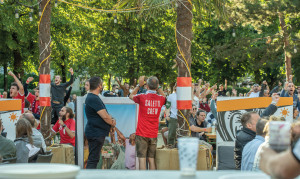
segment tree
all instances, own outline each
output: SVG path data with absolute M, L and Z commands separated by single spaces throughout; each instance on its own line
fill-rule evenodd
M 177 19 L 175 29 L 176 39 L 175 39 L 178 46 L 177 50 L 176 61 L 178 68 L 178 77 L 191 77 L 191 71 L 190 71 L 192 59 L 191 58 L 192 27 L 193 27 L 192 21 L 193 17 L 193 7 L 192 0 L 186 1 L 180 1 L 176 2 L 177 6 Z M 211 8 L 215 8 L 217 13 L 224 15 L 224 2 L 226 1 L 220 0 L 216 0 L 207 2 L 202 0 L 195 0 L 193 2 L 198 13 L 198 14 L 203 15 L 204 10 L 210 10 Z M 149 1 L 129 0 L 121 3 L 120 8 L 125 7 L 137 7 L 141 9 L 148 7 L 153 7 L 159 4 L 168 3 L 170 2 L 165 0 L 159 1 L 151 0 Z M 188 136 L 188 123 L 184 123 L 189 117 L 189 110 L 178 110 L 179 114 L 178 121 L 179 126 L 184 126 L 181 130 L 180 128 L 179 136 Z M 180 117 L 182 112 L 184 117 L 184 118 Z
M 292 39 L 299 34 L 298 29 L 294 28 L 296 24 L 293 24 L 293 19 L 297 17 L 299 13 L 300 2 L 298 1 L 280 0 L 262 1 L 248 0 L 250 1 L 238 0 L 232 0 L 227 8 L 229 12 L 231 21 L 230 24 L 227 24 L 228 27 L 233 27 L 239 24 L 245 26 L 249 25 L 253 27 L 257 30 L 259 34 L 263 33 L 268 35 L 269 43 L 279 40 L 281 41 L 284 52 L 285 63 L 286 79 L 292 74 L 291 62 L 292 54 L 293 49 L 291 45 Z

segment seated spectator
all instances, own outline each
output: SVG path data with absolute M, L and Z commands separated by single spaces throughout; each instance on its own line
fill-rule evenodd
M 117 159 L 113 164 L 110 169 L 120 170 L 124 170 L 125 168 L 125 151 L 123 151 L 121 146 L 123 146 L 123 144 L 125 141 L 126 140 L 123 134 L 115 127 L 111 129 L 110 133 L 112 144 L 112 146 L 115 151 L 118 155 L 117 154 Z M 118 138 L 118 142 L 115 141 L 115 131 L 117 132 Z
M 207 112 L 207 113 L 210 112 L 211 109 L 210 108 L 209 104 L 207 102 L 207 98 L 206 97 L 202 99 L 204 100 L 201 102 L 200 103 L 200 109 L 201 109 Z
M 75 105 L 73 101 L 73 98 L 71 97 L 69 97 L 67 101 L 67 105 L 66 106 L 72 109 L 73 112 L 75 109 Z
M 278 94 L 274 93 L 272 96 L 272 101 L 271 103 L 264 111 L 260 116 L 255 111 L 244 113 L 241 118 L 242 129 L 238 131 L 237 131 L 235 144 L 234 153 L 234 157 L 236 168 L 236 169 L 240 169 L 241 167 L 242 154 L 244 146 L 249 142 L 255 138 L 256 134 L 256 125 L 261 116 L 262 117 L 269 116 L 273 114 L 277 111 L 277 106 L 276 106 L 279 99 L 280 98 Z
M 116 85 L 115 83 L 112 87 L 112 91 L 106 91 L 103 95 L 106 97 L 118 97 L 119 96 L 118 93 L 119 91 L 117 83 Z
M 52 133 L 53 137 L 57 132 L 59 132 L 61 140 L 60 141 L 61 144 L 69 144 L 75 147 L 75 121 L 73 120 L 74 116 L 72 109 L 68 107 L 63 107 L 59 113 L 60 116 L 59 119 L 53 127 L 52 129 Z
M 207 122 L 205 120 L 206 116 L 206 112 L 203 110 L 199 110 L 196 114 L 197 119 L 191 119 L 190 122 L 190 126 L 191 134 L 193 137 L 197 137 L 201 140 L 202 140 L 206 141 L 206 137 L 205 132 L 211 132 L 212 129 L 211 128 L 207 128 Z
M 8 139 L 7 139 L 1 135 L 0 136 L 0 157 L 1 155 L 3 159 L 13 158 L 16 157 L 16 147 L 13 141 L 12 141 Z M 0 118 L 0 135 L 3 130 L 2 120 Z
M 260 87 L 258 84 L 254 84 L 252 87 L 252 88 L 248 94 L 249 97 L 259 97 L 260 89 L 259 91 Z
M 30 123 L 25 119 L 19 119 L 16 124 L 16 138 L 14 142 L 15 142 L 16 148 L 16 155 L 17 159 L 16 163 L 27 163 L 32 161 L 30 160 L 35 160 L 40 151 L 40 148 L 38 148 L 33 145 L 32 132 L 32 128 Z
M 225 88 L 222 83 L 221 85 L 220 83 L 219 87 L 218 96 L 226 96 L 227 88 L 227 81 L 225 78 Z
M 125 142 L 125 166 L 127 169 L 134 170 L 136 169 L 136 152 L 135 137 L 135 133 L 132 133 L 129 137 L 129 139 L 126 139 Z
M 279 178 L 290 179 L 295 178 L 300 175 L 300 139 L 298 139 L 298 140 L 292 148 L 283 152 L 279 153 L 277 153 L 269 147 L 266 146 L 262 148 L 260 155 L 261 160 L 260 161 L 260 168 L 266 173 L 272 176 L 272 178 Z
M 25 113 L 19 118 L 23 118 L 29 121 L 31 125 L 32 129 L 32 133 L 33 145 L 38 148 L 42 148 L 44 153 L 45 151 L 46 153 L 46 146 L 43 135 L 36 129 L 38 125 L 35 118 L 32 113 Z
M 265 126 L 264 131 L 265 134 L 266 132 L 265 140 L 258 148 L 256 153 L 255 156 L 253 165 L 252 170 L 253 171 L 259 171 L 260 169 L 259 165 L 260 159 L 260 155 L 262 148 L 262 147 L 267 146 L 269 146 L 269 122 L 272 121 L 281 121 L 283 120 L 279 117 L 273 116 L 271 116 L 265 119 L 269 120 L 268 121 Z
M 266 119 L 262 119 L 258 121 L 256 125 L 256 136 L 253 140 L 246 144 L 244 148 L 242 153 L 242 157 L 241 170 L 245 170 L 250 171 L 252 170 L 255 156 L 258 149 L 261 144 L 265 141 L 265 137 L 266 133 L 264 131 L 265 126 L 268 121 Z

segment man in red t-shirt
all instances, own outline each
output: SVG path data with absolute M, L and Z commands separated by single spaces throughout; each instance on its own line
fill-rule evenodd
M 19 79 L 14 75 L 16 74 L 12 74 L 14 73 L 10 71 L 8 74 L 9 75 L 13 77 L 15 81 L 11 84 L 10 93 L 10 97 L 12 97 L 14 99 L 21 99 L 22 101 L 22 113 L 24 113 L 25 101 L 24 88 L 22 84 Z
M 156 170 L 155 164 L 155 160 L 154 159 L 156 150 L 157 142 L 157 136 L 159 124 L 159 116 L 161 111 L 161 107 L 166 103 L 166 98 L 163 90 L 159 88 L 159 82 L 157 78 L 153 76 L 147 79 L 147 90 L 146 94 L 142 94 L 136 95 L 140 87 L 144 86 L 144 76 L 139 78 L 139 84 L 133 91 L 129 97 L 131 99 L 135 102 L 139 104 L 139 110 L 138 123 L 136 131 L 136 146 L 137 156 L 139 159 L 139 170 L 146 170 L 146 157 L 149 162 L 149 170 Z M 161 95 L 157 95 L 157 91 L 159 94 Z
M 53 136 L 58 132 L 60 132 L 60 139 L 61 137 L 60 143 L 63 144 L 70 144 L 75 147 L 75 120 L 73 120 L 74 116 L 74 114 L 71 108 L 67 107 L 63 107 L 59 113 L 60 116 L 59 119 L 53 127 L 52 130 L 52 136 Z

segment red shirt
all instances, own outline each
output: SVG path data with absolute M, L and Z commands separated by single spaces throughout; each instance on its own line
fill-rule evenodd
M 21 96 L 20 92 L 18 92 L 18 95 L 12 99 L 21 99 L 22 101 L 22 113 L 24 113 L 25 103 L 25 95 L 24 94 L 22 95 Z
M 35 95 L 34 95 L 29 92 L 26 98 L 29 102 L 31 105 L 32 108 L 34 106 L 32 106 L 35 99 L 36 98 Z
M 159 116 L 161 111 L 161 107 L 166 103 L 166 98 L 160 95 L 159 95 L 152 93 L 153 92 L 149 90 L 147 94 L 140 94 L 133 97 L 134 102 L 139 104 L 139 114 L 137 127 L 136 131 L 136 135 L 149 138 L 157 138 L 158 129 L 159 125 Z
M 60 143 L 63 144 L 68 144 L 68 143 L 73 145 L 74 147 L 75 145 L 75 137 L 71 138 L 69 136 L 63 127 L 59 124 L 59 119 L 53 127 L 52 130 L 57 133 L 58 132 L 60 132 L 60 136 L 61 138 Z M 71 119 L 67 119 L 69 120 L 64 121 L 64 124 L 73 132 L 75 132 L 75 120 Z

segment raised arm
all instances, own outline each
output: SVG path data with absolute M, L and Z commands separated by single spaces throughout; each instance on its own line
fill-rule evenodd
M 125 137 L 121 131 L 119 131 L 119 129 L 115 127 L 117 134 L 121 139 L 124 143 L 126 139 Z
M 72 89 L 72 83 L 64 98 L 64 104 L 65 106 L 67 102 L 70 97 L 70 96 Z
M 141 76 L 139 79 L 139 84 L 135 87 L 133 91 L 130 95 L 129 97 L 132 101 L 133 99 L 133 98 L 137 93 L 139 91 L 140 87 L 144 86 L 144 76 Z
M 118 77 L 115 78 L 121 89 L 124 91 L 126 90 L 124 85 L 120 84 L 122 83 L 120 82 Z
M 33 77 L 28 77 L 28 78 L 24 84 L 23 86 L 24 88 L 24 93 L 26 98 L 28 94 L 29 93 L 28 90 L 28 85 L 29 85 L 32 80 L 33 82 Z
M 227 92 L 227 79 L 225 79 L 225 89 Z
M 275 92 L 272 96 L 272 101 L 270 105 L 266 108 L 260 116 L 263 117 L 273 115 L 277 110 L 277 106 L 276 106 L 280 98 L 281 97 L 277 94 Z
M 71 85 L 74 81 L 73 69 L 71 68 L 70 67 L 69 71 L 71 74 L 71 78 L 68 82 L 64 83 L 65 88 L 66 88 Z
M 19 93 L 22 95 L 24 95 L 24 88 L 21 82 L 20 81 L 14 73 L 10 71 L 8 74 L 9 75 L 13 77 L 19 88 Z

